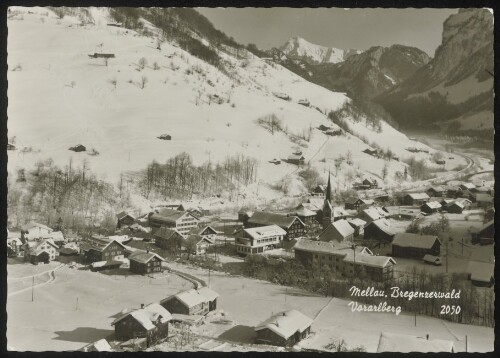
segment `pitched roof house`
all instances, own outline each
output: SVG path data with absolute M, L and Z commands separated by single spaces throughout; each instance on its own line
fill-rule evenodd
M 256 338 L 255 339 L 255 343 L 260 344 L 267 344 L 281 346 L 292 346 L 307 336 L 310 332 L 310 328 L 313 320 L 296 310 L 290 310 L 278 313 L 263 322 L 259 325 L 255 327 Z
M 298 217 L 294 216 L 289 216 L 267 212 L 257 211 L 252 216 L 247 222 L 246 226 L 250 228 L 255 227 L 272 225 L 276 225 L 280 227 L 286 231 L 286 239 L 292 239 L 298 237 L 303 236 L 305 229 L 305 225 Z
M 336 241 L 338 242 L 349 241 L 353 239 L 355 230 L 346 220 L 342 219 L 334 222 L 329 225 L 319 236 L 319 240 L 324 241 Z
M 432 235 L 424 235 L 408 233 L 399 233 L 394 236 L 392 243 L 392 254 L 397 257 L 422 258 L 427 254 L 436 256 L 440 255 L 441 240 L 436 236 Z
M 394 230 L 391 227 L 390 223 L 384 218 L 373 221 L 365 226 L 364 231 L 364 239 L 375 240 L 382 242 L 391 242 L 395 234 Z
M 380 207 L 369 207 L 369 208 L 362 210 L 360 214 L 359 213 L 360 218 L 364 220 L 369 223 L 370 222 L 384 218 L 388 216 L 388 212 L 387 212 Z
M 162 257 L 157 254 L 152 252 L 147 252 L 139 251 L 135 253 L 132 253 L 129 257 L 130 267 L 130 271 L 135 273 L 144 275 L 149 273 L 162 272 L 161 263 L 165 261 Z
M 172 228 L 176 229 L 179 233 L 183 234 L 187 234 L 192 228 L 197 226 L 199 221 L 195 216 L 188 212 L 164 208 L 149 214 L 149 222 L 151 227 L 156 229 L 164 226 L 168 228 Z
M 175 314 L 196 315 L 206 315 L 209 311 L 209 300 L 206 294 L 201 293 L 194 289 L 189 289 L 191 290 L 184 291 L 168 297 L 160 301 L 160 304 L 170 312 Z
M 454 352 L 454 346 L 453 341 L 437 339 L 430 339 L 428 337 L 421 337 L 403 334 L 382 332 L 378 343 L 377 353 L 386 352 L 396 352 L 401 353 L 420 352 L 424 353 L 437 352 Z

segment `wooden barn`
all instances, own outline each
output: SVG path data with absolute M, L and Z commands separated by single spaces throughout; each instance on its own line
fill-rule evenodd
M 165 227 L 175 229 L 181 234 L 187 234 L 193 228 L 198 226 L 199 219 L 190 213 L 185 211 L 176 210 L 165 208 L 163 208 L 149 214 L 149 223 L 152 228 L 155 229 L 165 226 Z
M 359 213 L 359 218 L 367 222 L 367 223 L 387 217 L 390 214 L 384 209 L 385 208 L 372 206 L 363 210 Z
M 21 228 L 21 240 L 28 240 L 41 239 L 50 238 L 50 236 L 53 231 L 50 227 L 39 223 L 34 222 L 30 222 Z
M 217 300 L 219 296 L 219 294 L 211 289 L 207 287 L 201 287 L 196 291 L 200 294 L 205 297 L 208 302 L 209 306 L 209 311 L 213 311 L 217 309 Z
M 477 230 L 472 231 L 471 233 L 472 239 L 472 243 L 477 244 L 475 243 L 484 244 L 493 244 L 495 235 L 494 220 L 491 220 L 483 225 L 482 227 Z
M 117 219 L 117 228 L 120 229 L 121 227 L 133 225 L 135 221 L 135 217 L 131 215 L 124 211 L 122 211 L 116 215 Z
M 180 233 L 175 229 L 165 227 L 161 227 L 155 231 L 153 235 L 155 239 L 155 244 L 159 247 L 165 249 L 174 251 L 182 249 L 186 241 L 185 236 Z
M 301 155 L 292 154 L 287 158 L 287 162 L 291 164 L 300 165 L 306 164 L 305 163 L 305 157 Z
M 495 281 L 494 278 L 494 263 L 481 262 L 477 261 L 470 261 L 468 264 L 468 270 L 467 268 L 468 277 L 471 281 L 473 285 L 480 287 L 492 287 Z
M 155 253 L 147 252 L 138 252 L 140 253 L 131 254 L 129 257 L 130 267 L 130 271 L 137 274 L 146 275 L 146 274 L 162 272 L 162 268 L 161 265 L 163 261 L 165 261 L 162 257 Z
M 444 206 L 445 211 L 446 211 L 449 213 L 461 214 L 465 208 L 463 203 L 459 201 L 453 201 Z
M 136 338 L 146 338 L 148 347 L 155 344 L 160 340 L 168 337 L 169 322 L 172 318 L 172 315 L 163 307 L 157 303 L 152 303 L 146 306 L 141 305 L 141 308 L 118 316 L 112 323 L 115 329 L 115 338 L 122 341 L 125 341 Z
M 392 241 L 395 235 L 395 234 L 389 223 L 385 218 L 382 218 L 371 222 L 365 226 L 364 231 L 364 238 L 369 240 L 373 240 L 377 241 L 381 243 L 387 243 Z
M 426 193 L 431 197 L 442 197 L 446 195 L 446 190 L 444 187 L 440 186 L 433 186 L 429 188 Z
M 101 261 L 120 260 L 124 258 L 125 246 L 119 242 L 115 240 L 110 239 L 106 237 L 96 235 L 82 242 L 80 246 L 81 251 L 84 255 L 85 262 L 89 263 Z
M 354 237 L 364 234 L 364 228 L 366 224 L 366 221 L 363 220 L 358 218 L 349 218 L 351 219 L 347 219 L 347 220 L 354 230 Z
M 28 261 L 35 265 L 42 263 L 46 264 L 55 259 L 59 255 L 58 250 L 58 246 L 50 239 L 46 239 L 44 240 L 35 241 L 27 242 L 24 246 L 24 257 L 25 261 Z
M 309 335 L 313 320 L 296 310 L 287 310 L 289 311 L 280 312 L 263 322 L 255 328 L 255 332 L 256 336 L 255 341 L 256 344 L 265 344 L 286 347 L 291 347 Z
M 398 257 L 403 257 L 417 259 L 421 259 L 426 255 L 440 256 L 440 252 L 441 242 L 437 236 L 431 235 L 424 235 L 408 233 L 399 233 L 394 236 L 392 243 L 392 255 Z
M 194 315 L 206 315 L 209 311 L 209 301 L 206 296 L 200 293 L 194 289 L 190 289 L 176 294 L 166 298 L 160 301 L 161 305 L 170 312 L 175 314 Z
M 440 203 L 436 201 L 429 201 L 425 203 L 420 207 L 420 209 L 421 211 L 427 214 L 431 214 L 439 212 L 442 207 Z
M 429 200 L 430 197 L 425 193 L 409 193 L 404 196 L 402 200 L 402 204 L 404 205 L 413 206 L 420 206 L 422 205 Z
M 352 241 L 354 237 L 355 230 L 346 220 L 342 219 L 332 223 L 320 234 L 318 239 L 321 241 L 334 242 L 341 242 Z

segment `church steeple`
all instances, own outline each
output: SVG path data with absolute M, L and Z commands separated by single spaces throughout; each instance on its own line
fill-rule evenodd
M 328 200 L 331 204 L 331 188 L 330 177 L 330 173 L 329 171 L 328 180 L 326 191 L 325 200 Z

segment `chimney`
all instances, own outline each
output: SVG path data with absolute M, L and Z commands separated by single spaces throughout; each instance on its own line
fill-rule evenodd
M 144 307 L 144 304 L 142 302 L 141 304 L 141 309 L 145 308 Z
M 429 334 L 426 334 L 426 339 L 429 340 Z

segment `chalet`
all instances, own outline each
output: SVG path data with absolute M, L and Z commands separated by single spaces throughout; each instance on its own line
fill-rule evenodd
M 494 226 L 494 220 L 492 220 L 486 223 L 480 228 L 471 232 L 472 239 L 472 243 L 487 244 L 493 244 L 494 242 L 495 229 Z
M 313 190 L 311 193 L 312 196 L 319 196 L 321 197 L 325 196 L 326 192 L 327 185 L 317 185 Z
M 440 204 L 441 204 L 443 208 L 450 204 L 454 202 L 456 200 L 449 198 L 442 198 L 440 202 Z
M 86 147 L 80 144 L 77 145 L 72 147 L 71 147 L 67 150 L 70 150 L 76 152 L 82 152 L 86 151 Z
M 101 339 L 97 341 L 89 344 L 81 348 L 80 351 L 87 352 L 112 352 L 114 351 L 106 339 Z
M 319 241 L 336 242 L 341 242 L 352 241 L 354 237 L 354 229 L 346 220 L 342 219 L 334 222 L 329 225 L 319 236 Z
M 460 183 L 459 189 L 462 191 L 476 192 L 477 191 L 476 186 L 472 183 L 462 183 L 461 185 Z
M 336 206 L 332 208 L 332 213 L 333 221 L 342 220 L 348 219 L 346 218 L 350 216 L 351 216 L 343 207 L 339 206 Z
M 374 204 L 374 200 L 368 199 L 363 199 L 355 197 L 351 197 L 346 200 L 345 205 L 345 209 L 354 210 L 358 210 L 364 208 L 366 208 Z
M 468 277 L 471 281 L 473 285 L 481 287 L 492 287 L 495 281 L 494 278 L 494 263 L 481 262 L 475 261 L 469 261 L 468 265 L 467 274 L 468 272 Z
M 461 214 L 465 208 L 463 202 L 457 201 L 451 201 L 453 202 L 446 204 L 443 209 L 449 213 Z
M 420 206 L 422 205 L 429 200 L 429 196 L 425 193 L 409 193 L 404 196 L 402 202 L 403 200 L 403 205 L 416 206 Z
M 189 233 L 189 234 L 194 235 L 199 235 L 212 241 L 213 242 L 215 242 L 215 240 L 220 233 L 220 232 L 216 230 L 212 227 L 207 225 L 208 226 L 200 227 L 201 228 L 196 227 L 191 229 Z
M 209 311 L 213 311 L 217 309 L 217 299 L 220 295 L 216 292 L 207 287 L 201 287 L 196 291 L 200 294 L 205 297 L 209 304 Z
M 371 179 L 365 178 L 362 182 L 362 184 L 366 186 L 370 189 L 374 189 L 378 188 L 378 183 L 376 179 Z
M 184 291 L 171 296 L 160 301 L 161 305 L 170 312 L 175 314 L 194 315 L 206 315 L 209 311 L 209 301 L 205 295 L 200 293 L 194 289 L 189 289 L 191 290 Z
M 96 235 L 82 242 L 80 246 L 82 253 L 83 251 L 85 262 L 90 263 L 99 261 L 118 260 L 122 260 L 124 257 L 125 246 L 116 240 L 112 240 L 106 237 Z
M 115 329 L 115 338 L 122 341 L 125 341 L 136 338 L 146 338 L 148 347 L 155 344 L 160 340 L 168 337 L 169 322 L 172 318 L 172 315 L 163 307 L 157 303 L 152 303 L 144 307 L 142 304 L 140 308 L 118 316 L 111 324 Z
M 305 157 L 301 155 L 292 154 L 287 158 L 287 162 L 291 164 L 302 165 L 305 163 Z
M 255 328 L 255 343 L 287 347 L 291 347 L 309 335 L 313 320 L 296 310 L 287 310 L 289 311 L 280 312 L 263 322 Z
M 348 223 L 353 227 L 354 231 L 354 237 L 364 234 L 364 228 L 366 224 L 366 221 L 363 220 L 358 218 L 349 218 L 351 219 L 347 219 Z
M 290 240 L 299 237 L 303 236 L 305 232 L 305 224 L 297 217 L 293 216 L 289 216 L 260 211 L 253 213 L 251 218 L 247 222 L 246 227 L 250 228 L 263 226 L 276 225 L 280 227 L 286 231 L 285 239 Z
M 493 198 L 490 194 L 486 193 L 476 193 L 475 196 L 475 203 L 476 201 L 478 207 L 487 209 L 493 206 Z
M 25 261 L 28 261 L 35 265 L 39 263 L 44 263 L 46 264 L 55 259 L 58 255 L 58 247 L 49 239 L 27 242 L 24 247 L 24 257 Z
M 43 238 L 49 238 L 51 234 L 54 230 L 45 225 L 34 222 L 30 222 L 30 223 L 26 225 L 21 228 L 21 239 L 24 240 L 31 240 Z
M 21 239 L 16 237 L 17 238 L 7 238 L 7 256 L 10 257 L 19 257 L 23 255 L 24 255 L 22 248 L 23 246 Z
M 444 187 L 440 186 L 433 186 L 429 188 L 426 193 L 431 197 L 442 197 L 446 195 L 446 191 Z
M 366 221 L 367 223 L 384 218 L 390 214 L 381 207 L 369 207 L 369 208 L 362 210 L 359 214 L 359 218 Z
M 293 248 L 295 253 L 295 259 L 306 267 L 312 267 L 313 265 L 317 265 L 321 266 L 326 265 L 334 272 L 345 273 L 345 264 L 344 259 L 349 253 L 353 253 L 353 249 L 351 245 L 345 244 L 337 244 L 333 242 L 328 242 L 305 239 L 301 239 Z M 356 246 L 356 258 L 360 255 L 374 255 L 368 248 Z
M 198 225 L 199 219 L 194 216 L 188 212 L 164 208 L 149 214 L 149 223 L 152 228 L 155 229 L 165 226 L 165 227 L 175 229 L 181 234 L 187 234 L 190 230 Z
M 472 204 L 471 200 L 470 200 L 466 198 L 460 198 L 460 197 L 455 199 L 455 202 L 459 202 L 463 205 L 465 210 L 468 210 Z
M 424 337 L 395 333 L 390 333 L 382 332 L 378 344 L 377 353 L 389 352 L 406 353 L 418 352 L 425 353 L 432 353 L 443 352 L 454 353 L 454 345 L 453 341 L 437 339 L 430 339 L 428 334 Z
M 442 207 L 440 203 L 437 201 L 429 201 L 420 206 L 420 210 L 425 213 L 430 214 L 438 212 Z
M 201 255 L 207 253 L 210 246 L 214 245 L 215 241 L 216 240 L 205 236 L 204 236 L 197 234 L 192 234 L 188 237 L 187 241 L 193 241 L 195 242 L 194 246 L 194 250 L 191 254 L 197 255 Z
M 418 259 L 422 259 L 427 254 L 435 256 L 440 256 L 440 250 L 441 242 L 437 236 L 429 235 L 424 235 L 408 233 L 399 233 L 394 236 L 392 243 L 392 255 L 398 257 L 404 257 Z
M 294 216 L 298 217 L 306 226 L 307 227 L 311 227 L 319 224 L 316 219 L 317 217 L 317 212 L 308 209 L 304 206 L 301 203 L 297 209 L 294 214 Z
M 161 263 L 165 260 L 156 253 L 146 252 L 138 252 L 140 253 L 133 254 L 129 256 L 130 266 L 130 271 L 134 273 L 143 275 L 162 271 Z
M 283 241 L 287 234 L 285 230 L 276 225 L 270 225 L 266 226 L 262 226 L 251 228 L 242 229 L 236 236 L 235 241 L 236 252 L 243 255 L 261 253 L 268 250 L 281 247 Z
M 395 234 L 389 223 L 385 218 L 382 218 L 371 222 L 365 226 L 364 231 L 364 238 L 370 240 L 374 240 L 383 243 L 391 242 L 394 238 Z
M 396 262 L 392 257 L 361 254 L 362 255 L 355 255 L 351 252 L 345 256 L 343 260 L 344 264 L 344 275 L 350 276 L 354 274 L 354 273 L 364 275 L 375 281 L 385 281 L 393 279 L 393 268 Z
M 124 211 L 123 211 L 116 215 L 117 217 L 117 228 L 119 229 L 124 226 L 129 226 L 133 224 L 134 224 L 136 218 Z
M 253 215 L 253 211 L 245 210 L 244 211 L 243 209 L 238 212 L 238 221 L 242 222 L 245 226 L 249 218 Z
M 186 239 L 184 235 L 180 233 L 175 229 L 164 227 L 162 227 L 155 231 L 153 235 L 155 239 L 155 244 L 159 247 L 164 249 L 176 251 L 178 249 L 180 250 L 185 243 Z

